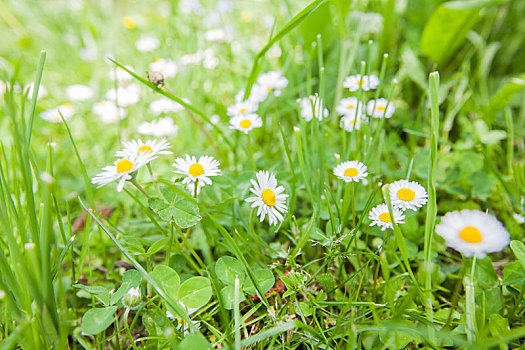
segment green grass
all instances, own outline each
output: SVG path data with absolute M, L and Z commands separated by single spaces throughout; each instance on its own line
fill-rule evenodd
M 267 349 L 362 349 L 444 348 L 504 349 L 525 347 L 525 262 L 523 225 L 515 215 L 525 216 L 525 111 L 524 2 L 517 0 L 435 2 L 431 1 L 305 1 L 233 2 L 233 8 L 214 19 L 216 1 L 201 1 L 204 13 L 184 13 L 176 2 L 150 1 L 81 2 L 38 2 L 7 0 L 0 3 L 0 80 L 10 86 L 0 100 L 0 349 L 167 349 L 244 348 Z M 162 117 L 173 118 L 179 134 L 167 137 L 174 155 L 161 155 L 116 193 L 116 182 L 97 189 L 89 182 L 104 166 L 112 164 L 122 141 L 146 137 L 136 132 L 138 124 Z M 511 235 L 511 246 L 482 258 L 468 258 L 448 247 L 434 229 L 446 212 L 464 209 L 488 211 L 502 222 Z M 226 109 L 243 87 L 248 95 L 259 74 L 279 69 L 290 82 L 279 97 L 271 95 L 258 106 L 263 126 L 245 135 L 230 128 Z M 394 215 L 387 184 L 406 177 L 425 186 L 429 203 L 418 211 L 406 210 L 405 222 L 385 231 L 369 226 L 369 209 L 384 202 Z M 108 78 L 108 71 L 133 65 L 132 80 L 142 88 L 140 102 L 127 108 L 127 118 L 106 125 L 90 110 L 116 83 Z M 285 219 L 274 227 L 262 222 L 245 201 L 257 170 L 272 171 L 288 195 Z M 351 95 L 365 102 L 383 97 L 396 106 L 392 118 L 372 118 L 350 134 L 340 129 L 336 103 Z M 212 156 L 220 162 L 221 173 L 196 196 L 186 190 L 170 164 L 183 154 Z M 211 48 L 220 64 L 211 70 L 201 64 L 180 66 L 176 75 L 157 87 L 146 78 L 150 63 L 158 58 L 174 59 Z M 77 83 L 91 86 L 95 96 L 87 102 L 74 102 L 75 114 L 67 123 L 50 124 L 38 117 L 41 112 L 66 102 L 65 87 Z M 366 163 L 369 174 L 366 181 L 347 184 L 335 177 L 332 170 L 339 162 L 356 159 Z M 331 113 L 327 119 L 305 122 L 296 99 L 317 93 Z M 342 86 L 346 76 L 359 73 L 377 75 L 381 82 L 376 90 L 350 92 Z M 185 110 L 156 117 L 149 108 L 150 102 L 163 96 L 181 104 Z M 145 33 L 157 36 L 162 45 L 152 52 L 140 53 L 133 44 Z M 206 30 L 227 26 L 232 29 L 233 41 L 206 41 Z M 48 90 L 48 97 L 25 96 L 19 88 L 31 82 Z M 122 298 L 133 287 L 140 287 L 141 299 L 126 308 Z M 382 27 L 368 27 L 372 22 L 356 12 L 381 14 Z M 80 51 L 87 47 L 96 54 L 92 61 L 81 60 Z M 135 28 L 126 28 L 121 21 L 125 15 L 134 19 Z

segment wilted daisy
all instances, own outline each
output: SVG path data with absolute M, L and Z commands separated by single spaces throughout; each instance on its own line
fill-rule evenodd
M 144 142 L 140 139 L 127 142 L 123 142 L 124 150 L 116 152 L 115 157 L 127 157 L 136 156 L 140 155 L 144 153 L 150 153 L 153 155 L 158 155 L 160 154 L 165 155 L 172 154 L 172 152 L 167 150 L 171 147 L 170 143 L 164 138 L 161 140 L 148 140 Z
M 257 214 L 260 218 L 261 223 L 265 218 L 268 215 L 270 227 L 271 226 L 285 220 L 282 213 L 286 213 L 288 209 L 286 203 L 287 194 L 281 194 L 286 189 L 282 186 L 277 186 L 277 181 L 274 174 L 267 171 L 260 171 L 256 173 L 257 182 L 252 179 L 250 180 L 253 186 L 250 190 L 255 196 L 247 198 L 245 201 L 251 203 L 252 208 L 258 207 Z
M 151 35 L 150 35 L 145 34 L 141 35 L 140 39 L 135 42 L 135 47 L 141 52 L 147 52 L 152 51 L 156 49 L 160 46 L 160 44 L 159 40 L 155 37 Z
M 211 185 L 213 181 L 208 177 L 220 175 L 221 171 L 218 167 L 221 164 L 211 156 L 201 156 L 197 162 L 196 156 L 190 156 L 186 153 L 185 158 L 176 158 L 172 166 L 176 168 L 175 173 L 186 175 L 186 178 L 182 182 L 182 184 L 186 184 L 190 182 L 199 181 L 205 184 Z
M 227 114 L 232 117 L 239 116 L 241 116 L 251 114 L 256 112 L 258 108 L 258 104 L 253 101 L 249 100 L 245 100 L 247 101 L 241 101 L 227 107 Z
M 349 89 L 351 92 L 359 90 L 360 86 L 364 91 L 368 91 L 371 89 L 376 89 L 379 84 L 379 80 L 377 76 L 373 75 L 368 76 L 366 75 L 361 78 L 361 74 L 356 74 L 358 75 L 353 75 L 346 78 L 343 83 L 344 87 Z
M 266 73 L 259 76 L 257 80 L 258 84 L 263 88 L 269 93 L 272 92 L 276 96 L 281 96 L 281 90 L 285 88 L 288 84 L 288 80 L 286 77 L 282 76 L 281 72 L 277 71 L 270 71 Z
M 101 121 L 105 123 L 112 123 L 116 122 L 120 119 L 126 118 L 127 113 L 126 109 L 121 107 L 117 107 L 114 102 L 108 101 L 101 101 L 94 104 L 92 108 L 92 112 L 100 117 Z
M 393 230 L 392 218 L 389 212 L 387 204 L 380 204 L 373 208 L 369 213 L 369 219 L 372 220 L 370 226 L 374 226 L 376 225 L 381 228 L 382 231 L 384 231 L 388 228 Z M 402 224 L 406 222 L 402 221 L 405 219 L 405 215 L 400 209 L 393 207 L 392 212 L 394 216 L 394 222 L 397 224 Z
M 230 128 L 238 130 L 243 132 L 246 134 L 254 128 L 258 128 L 262 126 L 262 119 L 256 114 L 251 113 L 239 116 L 235 116 L 230 119 Z
M 48 95 L 47 89 L 41 84 L 40 83 L 38 90 L 37 96 L 37 100 L 44 98 Z M 33 92 L 34 83 L 28 83 L 24 88 L 24 94 L 27 93 L 27 98 L 30 99 L 32 98 Z
M 377 100 L 370 100 L 367 105 L 367 114 L 372 116 L 375 118 L 391 118 L 395 110 L 394 103 L 384 98 L 381 98 Z
M 140 99 L 140 91 L 141 93 L 140 87 L 136 84 L 132 84 L 127 86 L 119 86 L 115 91 L 115 88 L 109 89 L 105 96 L 108 100 L 113 101 L 122 107 L 126 107 L 137 103 Z
M 41 119 L 45 120 L 52 123 L 61 123 L 62 119 L 60 113 L 66 122 L 74 115 L 75 108 L 69 103 L 65 103 L 55 108 L 46 110 L 39 115 Z
M 91 87 L 84 85 L 80 84 L 76 84 L 74 85 L 68 86 L 66 89 L 66 95 L 69 100 L 74 101 L 85 101 L 90 99 L 93 95 L 93 91 Z
M 346 131 L 351 132 L 355 129 L 359 130 L 363 121 L 367 122 L 368 118 L 358 117 L 356 120 L 355 116 L 349 115 L 344 115 L 340 120 L 340 128 L 344 128 Z
M 391 200 L 393 206 L 398 208 L 402 210 L 410 209 L 415 211 L 427 203 L 428 199 L 427 200 L 428 195 L 425 188 L 417 182 L 413 181 L 410 182 L 406 180 L 398 180 L 389 185 L 389 191 Z
M 128 158 L 123 158 L 115 161 L 114 165 L 102 168 L 103 171 L 91 179 L 91 183 L 98 185 L 97 188 L 107 184 L 116 180 L 119 180 L 117 186 L 117 192 L 121 192 L 124 186 L 126 180 L 129 180 L 133 177 L 130 174 L 138 170 L 138 169 L 157 157 L 150 152 L 146 152 L 136 156 L 131 156 Z
M 157 137 L 167 136 L 176 134 L 178 131 L 178 127 L 174 123 L 172 119 L 168 117 L 164 118 L 157 119 L 150 122 L 143 122 L 138 126 L 137 130 L 140 134 L 156 136 Z
M 340 179 L 346 182 L 358 182 L 368 176 L 367 167 L 365 164 L 356 160 L 346 161 L 339 164 L 334 168 L 334 175 Z
M 176 102 L 166 97 L 162 97 L 158 99 L 151 102 L 149 106 L 150 110 L 156 115 L 163 113 L 177 112 L 183 110 L 184 108 L 183 106 Z
M 337 104 L 336 109 L 337 113 L 342 116 L 350 116 L 355 117 L 356 113 L 359 119 L 362 115 L 363 109 L 363 103 L 361 102 L 358 103 L 358 99 L 355 97 L 347 97 L 349 98 L 344 98 Z
M 150 70 L 152 71 L 161 73 L 164 77 L 165 78 L 170 78 L 175 76 L 178 70 L 178 68 L 176 62 L 172 60 L 160 58 L 156 60 L 149 65 Z
M 321 114 L 321 106 L 324 106 L 323 102 L 319 96 L 310 95 L 311 96 L 300 99 L 299 104 L 300 102 L 301 115 L 307 121 L 311 121 L 315 115 L 318 120 L 322 120 L 324 118 L 328 117 L 329 112 L 327 108 L 323 108 L 323 112 Z
M 508 245 L 510 241 L 510 235 L 504 226 L 497 218 L 490 214 L 477 210 L 465 210 L 450 212 L 442 216 L 440 224 L 436 225 L 436 233 L 444 238 L 448 246 L 460 252 L 467 257 L 475 256 L 482 259 L 488 253 L 496 252 L 500 251 Z

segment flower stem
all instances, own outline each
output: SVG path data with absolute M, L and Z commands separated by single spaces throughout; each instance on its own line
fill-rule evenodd
M 130 181 L 134 186 L 148 198 L 150 198 L 150 196 L 144 189 L 137 181 L 135 177 L 133 177 Z

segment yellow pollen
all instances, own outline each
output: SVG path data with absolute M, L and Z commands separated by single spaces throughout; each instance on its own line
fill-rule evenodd
M 72 106 L 71 103 L 65 103 L 61 106 L 66 107 L 71 107 Z
M 413 190 L 406 188 L 401 188 L 397 193 L 398 198 L 399 198 L 404 201 L 412 201 L 415 197 L 415 193 Z
M 194 163 L 196 164 L 192 164 L 189 169 L 189 174 L 194 177 L 197 177 L 203 174 L 204 174 L 204 170 L 202 166 L 198 163 Z
M 482 241 L 482 236 L 480 232 L 476 227 L 471 226 L 467 226 L 462 230 L 460 231 L 459 236 L 460 238 L 469 243 L 478 243 Z
M 241 127 L 246 129 L 250 127 L 251 127 L 252 124 L 250 120 L 246 119 L 247 120 L 242 120 L 240 123 L 240 125 Z
M 379 106 L 375 108 L 379 111 L 385 111 L 386 109 L 387 108 L 383 106 Z
M 133 163 L 130 161 L 126 159 L 120 159 L 116 164 L 117 169 L 117 173 L 123 173 L 129 171 L 133 169 Z
M 354 177 L 354 176 L 358 175 L 358 170 L 355 168 L 347 168 L 344 172 L 344 176 L 350 177 Z
M 267 92 L 271 92 L 272 90 L 272 89 L 268 87 L 266 88 Z
M 262 193 L 262 198 L 264 203 L 269 206 L 274 206 L 276 203 L 276 197 L 274 193 L 271 189 L 264 189 Z
M 123 24 L 126 28 L 131 29 L 135 28 L 135 23 L 132 17 L 130 16 L 125 16 L 122 18 L 122 22 Z
M 138 148 L 138 150 L 137 154 L 140 155 L 142 151 L 142 153 L 152 152 L 152 151 L 151 147 L 147 145 L 143 145 Z
M 379 215 L 379 219 L 383 222 L 388 223 L 392 221 L 391 218 L 390 214 L 387 212 L 385 212 Z
M 248 110 L 245 108 L 244 108 L 240 110 L 240 113 L 243 114 Z
M 352 104 L 350 104 L 346 107 L 349 109 L 353 109 L 354 107 L 354 105 Z

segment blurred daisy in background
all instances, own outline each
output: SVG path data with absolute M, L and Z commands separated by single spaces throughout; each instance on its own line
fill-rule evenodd
M 268 215 L 270 227 L 280 222 L 284 221 L 283 213 L 286 213 L 288 209 L 286 203 L 287 194 L 281 194 L 286 189 L 282 186 L 277 186 L 277 181 L 274 174 L 267 171 L 260 171 L 256 173 L 256 181 L 252 179 L 250 180 L 253 186 L 250 190 L 255 196 L 245 199 L 246 202 L 251 203 L 251 208 L 258 208 L 257 213 L 261 222 L 265 219 L 266 215 Z
M 178 3 L 179 8 L 182 13 L 188 14 L 193 13 L 198 15 L 202 15 L 204 13 L 204 9 L 199 0 L 179 0 Z
M 131 84 L 127 86 L 120 86 L 116 89 L 112 88 L 106 93 L 105 97 L 109 100 L 115 102 L 118 106 L 125 107 L 135 104 L 140 100 L 140 96 L 141 92 L 140 87 L 136 84 Z
M 198 64 L 202 61 L 203 56 L 201 51 L 197 51 L 196 53 L 191 54 L 187 54 L 183 55 L 180 59 L 180 63 L 183 65 Z
M 46 110 L 39 115 L 41 119 L 53 123 L 61 123 L 62 119 L 60 113 L 66 122 L 74 115 L 75 110 L 73 106 L 69 103 L 65 103 L 55 108 Z
M 339 164 L 334 168 L 333 172 L 335 176 L 342 180 L 346 182 L 358 182 L 368 176 L 367 167 L 365 164 L 356 160 L 346 161 Z
M 394 182 L 389 185 L 389 190 L 391 201 L 393 206 L 398 208 L 404 211 L 405 210 L 410 209 L 416 211 L 421 207 L 427 203 L 428 199 L 427 200 L 428 195 L 426 190 L 423 186 L 418 183 L 414 181 L 410 182 L 406 180 L 399 180 Z
M 245 101 L 241 101 L 227 107 L 227 114 L 232 117 L 245 115 L 252 114 L 256 112 L 258 108 L 258 103 L 257 103 L 249 99 Z
M 377 76 L 373 75 L 366 75 L 361 78 L 361 74 L 356 74 L 358 75 L 353 75 L 346 78 L 343 83 L 343 87 L 348 88 L 352 92 L 359 90 L 361 87 L 363 91 L 368 91 L 371 89 L 376 89 L 379 84 L 379 80 Z
M 471 210 L 465 209 L 461 211 L 455 211 L 446 213 L 441 219 L 440 224 L 436 225 L 435 232 L 443 238 L 448 246 L 460 252 L 466 257 L 476 256 L 478 258 L 483 258 L 488 253 L 497 252 L 503 250 L 510 242 L 510 234 L 499 220 L 492 215 L 478 210 Z
M 204 36 L 207 41 L 213 41 L 222 43 L 223 42 L 228 42 L 232 40 L 232 38 L 231 27 L 226 27 L 230 29 L 229 30 L 228 32 L 226 29 L 220 28 L 212 29 L 207 31 Z
M 85 85 L 79 84 L 73 84 L 75 85 L 68 86 L 66 89 L 66 94 L 67 98 L 71 101 L 85 101 L 91 99 L 93 96 L 93 91 L 91 87 Z
M 113 67 L 113 68 L 109 70 L 108 75 L 111 80 L 116 80 L 121 84 L 126 84 L 130 82 L 133 78 L 133 76 L 127 72 L 127 71 L 120 67 Z M 124 66 L 129 70 L 133 72 L 134 72 L 134 68 L 129 65 Z
M 349 98 L 344 98 L 337 104 L 336 109 L 337 113 L 342 116 L 348 116 L 355 117 L 356 113 L 358 120 L 361 116 L 364 108 L 362 102 L 358 103 L 358 99 L 355 97 L 347 97 Z
M 259 76 L 257 80 L 258 84 L 269 93 L 273 92 L 274 96 L 281 96 L 281 90 L 285 88 L 288 84 L 288 80 L 286 77 L 282 76 L 281 72 L 277 71 L 270 71 L 266 73 Z
M 1 97 L 5 93 L 7 89 L 7 85 L 4 81 L 0 80 L 0 95 Z
M 355 116 L 349 115 L 345 115 L 347 116 L 343 116 L 340 120 L 340 128 L 344 128 L 346 132 L 351 132 L 356 129 L 357 130 L 359 130 L 361 126 L 362 122 L 367 122 L 368 118 L 359 118 L 359 116 L 356 120 Z
M 143 122 L 138 126 L 137 131 L 141 134 L 154 136 L 159 137 L 173 135 L 177 134 L 178 130 L 178 126 L 174 124 L 173 120 L 168 117 L 164 118 L 157 119 L 150 122 Z
M 26 85 L 23 90 L 25 95 L 26 94 L 27 94 L 27 98 L 30 99 L 32 99 L 34 83 L 30 83 Z M 44 98 L 48 95 L 47 89 L 41 84 L 40 83 L 37 96 L 37 100 Z
M 252 104 L 258 106 L 259 103 L 265 100 L 268 95 L 268 90 L 262 86 L 256 83 L 254 85 L 253 83 L 251 90 L 250 89 L 250 94 L 246 100 L 247 101 Z M 245 89 L 243 88 L 236 94 L 235 99 L 236 102 L 240 102 L 244 101 Z
M 221 175 L 221 170 L 217 167 L 221 164 L 211 156 L 202 156 L 197 160 L 195 156 L 190 156 L 186 153 L 185 158 L 176 158 L 172 166 L 176 168 L 175 173 L 181 174 L 187 176 L 183 179 L 182 184 L 198 181 L 209 185 L 213 184 L 209 177 Z
M 160 58 L 151 63 L 150 62 L 149 68 L 151 71 L 158 72 L 162 74 L 164 78 L 170 78 L 175 76 L 178 70 L 177 64 L 175 61 L 167 59 Z
M 381 228 L 382 232 L 388 229 L 393 229 L 392 218 L 389 212 L 387 204 L 380 204 L 373 208 L 369 213 L 369 219 L 373 222 L 371 222 L 370 226 L 374 226 L 376 225 Z M 404 224 L 405 215 L 400 209 L 393 207 L 392 209 L 392 213 L 394 217 L 394 222 L 397 224 Z
M 163 113 L 166 113 L 182 111 L 184 107 L 178 103 L 166 97 L 162 97 L 158 99 L 151 102 L 149 106 L 150 110 L 156 115 L 159 115 Z
M 211 49 L 207 49 L 203 51 L 202 56 L 203 58 L 202 63 L 204 68 L 211 70 L 215 68 L 219 65 L 219 59 L 214 55 L 214 51 Z
M 232 117 L 230 120 L 230 128 L 238 130 L 243 132 L 246 134 L 253 129 L 258 128 L 262 126 L 262 119 L 256 114 L 251 113 L 247 114 L 240 116 L 240 115 Z
M 134 29 L 136 26 L 135 21 L 132 16 L 127 15 L 122 17 L 122 22 L 123 26 L 129 29 Z
M 126 109 L 121 107 L 117 107 L 114 102 L 108 101 L 101 101 L 94 104 L 92 108 L 92 112 L 100 117 L 101 121 L 105 123 L 114 123 L 121 119 L 125 118 L 127 114 Z
M 319 96 L 315 95 L 311 95 L 311 96 L 300 99 L 299 103 L 301 111 L 301 116 L 307 121 L 311 121 L 315 115 L 318 120 L 322 120 L 324 118 L 328 117 L 329 113 L 328 109 L 325 106 L 321 114 L 321 106 L 324 106 L 323 102 Z
M 391 118 L 395 110 L 394 104 L 390 100 L 390 103 L 386 98 L 382 98 L 375 100 L 370 100 L 367 105 L 367 114 L 376 118 Z
M 145 34 L 143 34 L 135 43 L 135 47 L 141 52 L 148 52 L 152 51 L 156 49 L 160 46 L 160 44 L 159 40 L 155 37 L 151 35 Z
M 132 140 L 129 142 L 123 142 L 124 150 L 116 152 L 115 156 L 118 157 L 126 158 L 140 155 L 144 153 L 150 153 L 155 156 L 158 155 L 168 155 L 174 153 L 168 150 L 171 146 L 169 142 L 164 138 L 159 141 L 157 140 L 148 140 L 144 142 L 140 139 L 136 140 Z

